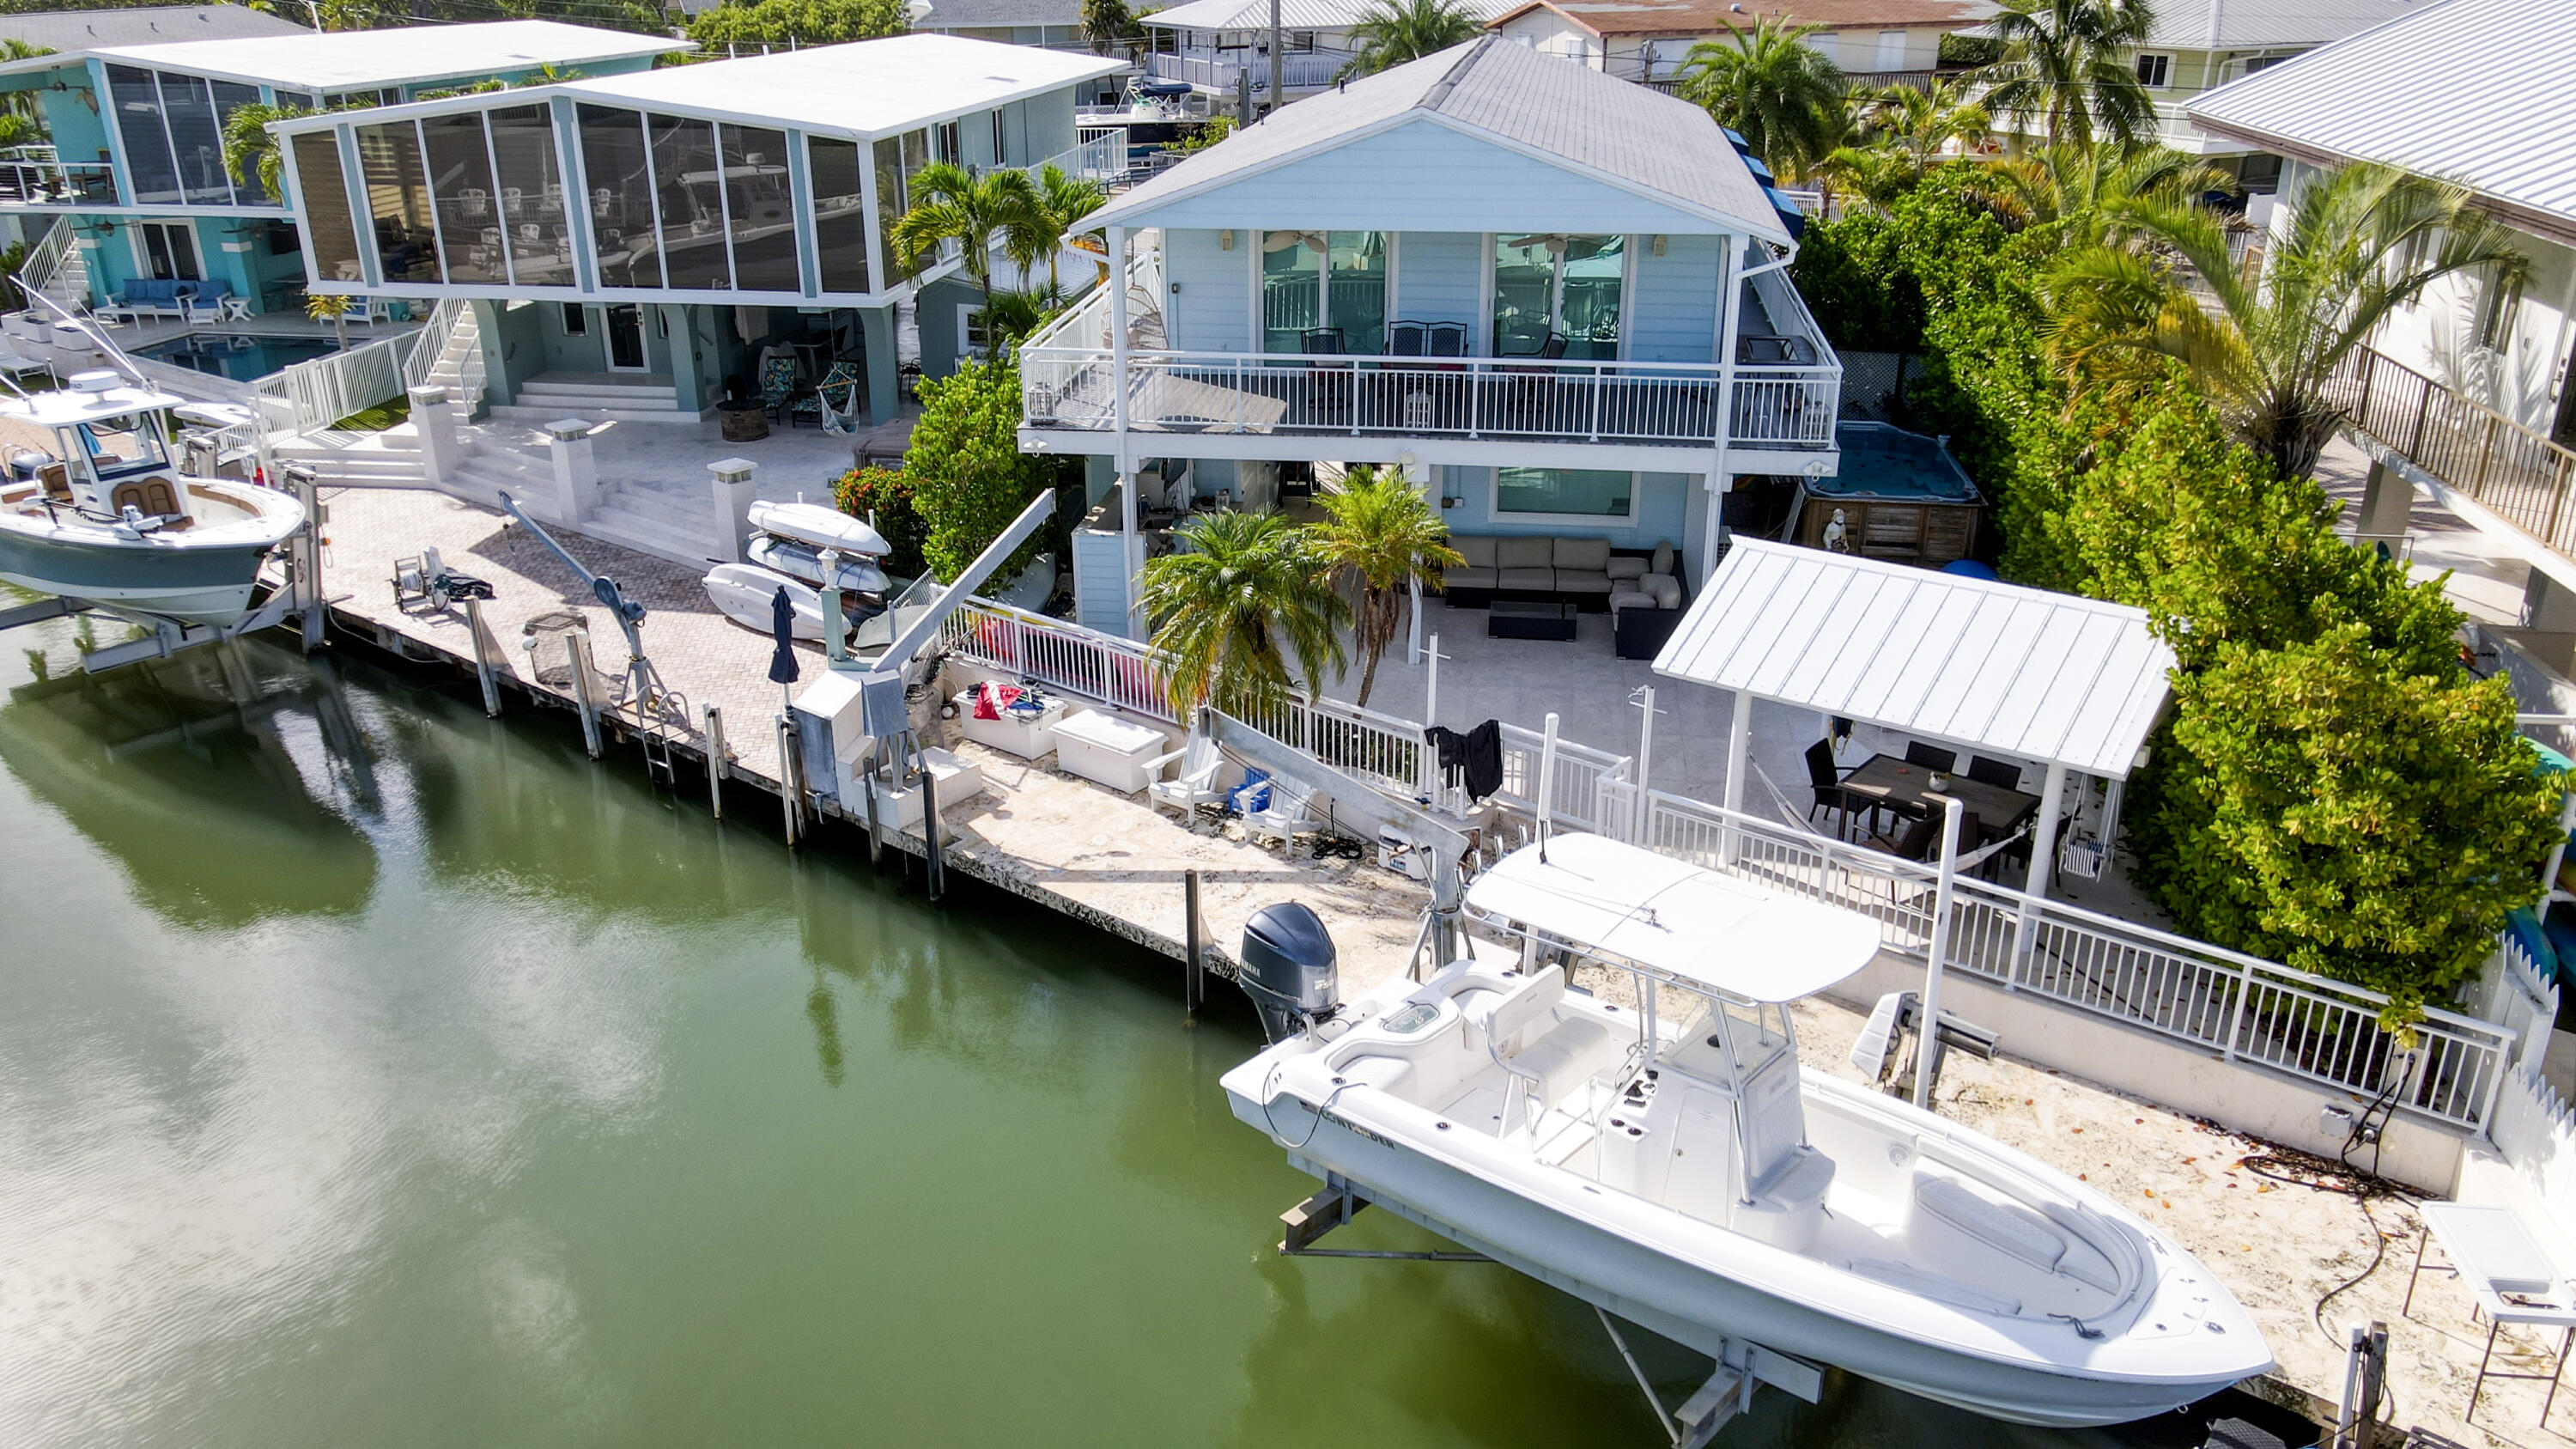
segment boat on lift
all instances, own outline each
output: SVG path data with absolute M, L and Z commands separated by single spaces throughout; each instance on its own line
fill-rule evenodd
M 34 475 L 0 485 L 0 579 L 35 591 L 180 624 L 228 628 L 248 617 L 264 560 L 306 521 L 297 498 L 250 481 L 188 475 L 174 461 L 164 416 L 188 401 L 149 385 L 137 371 L 98 370 L 75 374 L 65 388 L 0 397 L 0 418 L 47 430 L 56 440 L 52 459 L 35 467 Z M 101 341 L 112 364 L 123 356 Z
M 2271 1367 L 2272 1358 L 2252 1318 L 2184 1247 L 2106 1196 L 1984 1136 L 1869 1088 L 1801 1069 L 1789 1004 L 1857 973 L 1881 947 L 1874 919 L 1598 836 L 1560 834 L 1507 856 L 1465 892 L 1467 930 L 1504 946 L 1498 960 L 1458 959 L 1420 983 L 1401 976 L 1345 1005 L 1334 1002 L 1329 945 L 1244 946 L 1246 984 L 1282 1039 L 1222 1078 L 1235 1114 L 1286 1147 L 1292 1164 L 1342 1190 L 1730 1365 L 1791 1355 L 1997 1419 L 2062 1428 L 2128 1422 L 2194 1402 Z M 1632 1008 L 1578 990 L 1568 972 L 1591 963 L 1639 986 Z

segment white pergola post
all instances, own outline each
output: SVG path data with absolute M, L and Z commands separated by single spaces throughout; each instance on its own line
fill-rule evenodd
M 1727 740 L 1723 805 L 1730 814 L 1741 814 L 1744 808 L 1745 778 L 1749 771 L 1749 746 L 1754 698 L 1748 689 L 1734 690 L 1733 707 Z M 1735 858 L 1737 832 L 1729 828 L 1721 830 L 1720 863 L 1731 864 Z
M 1954 797 L 1943 797 L 1944 818 L 1935 899 L 1927 951 L 1927 972 L 1922 999 L 1922 1015 L 1916 1050 L 1913 1104 L 1923 1110 L 1931 1109 L 1932 1064 L 1939 1047 L 1940 996 L 1945 964 L 1947 934 L 1955 881 L 1963 811 L 1962 803 Z
M 1141 637 L 1136 617 L 1137 573 L 1142 569 L 1135 474 L 1129 431 L 1129 323 L 1127 305 L 1127 229 L 1114 224 L 1105 230 L 1109 264 L 1113 417 L 1117 487 L 1120 497 L 1121 557 L 1125 573 L 1121 583 L 1121 599 L 1129 637 Z
M 1656 712 L 1654 687 L 1640 686 L 1641 727 L 1629 835 L 1630 843 L 1645 844 L 1647 833 L 1649 776 L 1653 735 L 1653 719 Z
M 2068 770 L 2062 762 L 2050 762 L 2047 767 L 2039 807 L 2033 819 L 2033 835 L 2030 862 L 2023 887 L 2027 899 L 2017 919 L 2012 974 L 2007 983 L 2008 989 L 2017 987 L 2019 976 L 2030 955 L 2036 922 L 2033 904 L 2044 899 L 2057 844 L 2056 826 L 2063 799 Z

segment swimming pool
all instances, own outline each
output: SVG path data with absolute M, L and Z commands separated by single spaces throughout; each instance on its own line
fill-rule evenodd
M 1975 486 L 1938 440 L 1879 422 L 1838 423 L 1836 431 L 1841 457 L 1839 474 L 1810 482 L 1808 492 L 1819 497 L 1974 503 L 1979 498 Z
M 330 340 L 314 338 L 197 333 L 139 349 L 138 356 L 234 380 L 248 381 L 277 372 L 292 363 L 313 359 L 338 350 Z

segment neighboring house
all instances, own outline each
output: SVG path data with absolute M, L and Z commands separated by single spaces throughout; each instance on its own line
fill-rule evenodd
M 1727 41 L 1766 18 L 1794 27 L 1821 27 L 1807 42 L 1861 84 L 1882 84 L 1926 80 L 1937 66 L 1940 36 L 1974 29 L 1993 10 L 1986 0 L 1762 0 L 1749 4 L 1739 0 L 1529 0 L 1492 21 L 1492 28 L 1506 38 L 1632 81 L 1667 84 L 1675 78 L 1691 46 L 1701 40 Z
M 928 16 L 915 19 L 911 27 L 914 32 L 950 35 L 961 38 L 1056 49 L 1084 49 L 1080 26 L 1081 0 L 928 0 Z
M 2357 375 L 2348 406 L 2374 434 L 2460 494 L 2473 522 L 2503 521 L 2544 542 L 2559 562 L 2576 550 L 2576 508 L 2567 507 L 2576 458 L 2576 390 L 2569 378 L 2576 345 L 2576 155 L 2565 139 L 2576 110 L 2576 7 L 2563 0 L 2419 0 L 2402 18 L 2244 79 L 2189 103 L 2191 121 L 2216 138 L 2285 157 L 2276 227 L 2293 212 L 2298 194 L 2323 172 L 2360 160 L 2390 165 L 2464 184 L 2484 210 L 2513 227 L 2532 267 L 2519 286 L 2476 274 L 2447 279 L 2391 318 L 2374 340 L 2366 387 Z M 2403 512 L 2364 519 L 2366 530 L 2404 531 Z M 2576 609 L 2555 626 L 2576 630 Z M 2561 577 L 2576 584 L 2576 567 L 2561 567 Z
M 253 103 L 310 107 L 373 103 L 490 80 L 523 81 L 548 65 L 595 74 L 642 67 L 685 42 L 541 20 L 332 33 L 293 30 L 275 35 L 80 48 L 0 65 L 0 93 L 32 94 L 51 141 L 0 154 L 0 215 L 56 221 L 30 261 L 30 281 L 69 301 L 106 305 L 130 293 L 159 305 L 176 305 L 169 284 L 187 283 L 234 297 L 254 313 L 290 304 L 301 277 L 293 211 L 253 181 L 236 182 L 225 169 L 221 127 L 236 107 Z
M 145 45 L 194 40 L 215 40 L 311 33 L 309 26 L 285 15 L 253 10 L 236 3 L 84 10 L 78 9 L 0 14 L 0 40 L 14 40 L 59 52 L 110 46 Z
M 889 233 L 906 208 L 906 178 L 936 160 L 978 167 L 1076 166 L 1075 90 L 1123 63 L 1098 57 L 915 33 L 911 35 L 290 121 L 273 127 L 285 145 L 311 289 L 371 296 L 465 299 L 482 354 L 487 401 L 507 407 L 547 374 L 575 376 L 601 412 L 656 416 L 704 414 L 733 386 L 759 388 L 764 357 L 862 358 L 870 416 L 888 421 L 897 407 L 896 303 L 917 298 L 924 371 L 951 370 L 977 296 L 948 259 L 914 279 L 897 268 Z
M 1148 73 L 1156 80 L 1187 83 L 1198 93 L 1228 104 L 1237 96 L 1238 77 L 1247 74 L 1256 104 L 1267 105 L 1272 0 L 1190 0 L 1140 17 L 1149 35 Z M 1291 101 L 1329 87 L 1353 56 L 1352 28 L 1376 6 L 1376 0 L 1279 0 L 1282 87 Z M 1466 8 L 1481 19 L 1496 12 L 1502 0 L 1462 0 Z
M 1090 457 L 1096 520 L 1076 535 L 1076 590 L 1084 623 L 1127 630 L 1130 580 L 1147 552 L 1136 513 L 1220 495 L 1253 506 L 1277 499 L 1282 476 L 1338 463 L 1400 464 L 1441 499 L 1453 534 L 1573 537 L 1641 551 L 1672 544 L 1685 582 L 1705 578 L 1720 543 L 1718 499 L 1738 476 L 1833 474 L 1841 367 L 1788 278 L 1789 218 L 1704 110 L 1490 35 L 1285 108 L 1118 198 L 1091 220 L 1107 227 L 1111 254 L 1145 240 L 1126 287 L 1095 294 L 1023 348 L 1024 449 Z

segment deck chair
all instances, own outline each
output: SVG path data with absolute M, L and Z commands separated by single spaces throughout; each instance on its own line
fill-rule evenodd
M 1280 841 L 1284 855 L 1297 834 L 1320 830 L 1324 823 L 1314 812 L 1312 792 L 1300 783 L 1275 778 L 1271 783 L 1269 802 L 1266 808 L 1249 812 L 1243 817 L 1247 837 L 1259 843 L 1275 838 Z
M 1811 825 L 1819 812 L 1828 809 L 1837 810 L 1839 834 L 1848 837 L 1853 816 L 1858 810 L 1869 809 L 1873 827 L 1875 823 L 1875 809 L 1842 788 L 1843 773 L 1836 764 L 1830 739 L 1816 741 L 1804 754 L 1813 798 L 1807 818 Z
M 1909 764 L 1944 773 L 1952 771 L 1956 765 L 1957 755 L 1954 750 L 1918 741 L 1909 741 L 1905 751 L 1905 758 Z
M 759 381 L 762 403 L 772 421 L 788 422 L 798 397 L 796 385 L 796 360 L 792 354 L 781 350 L 765 358 L 760 366 Z
M 1228 793 L 1217 787 L 1216 780 L 1224 765 L 1223 752 L 1214 740 L 1193 731 L 1180 749 L 1146 762 L 1148 772 L 1157 773 L 1165 766 L 1178 761 L 1178 771 L 1171 780 L 1152 780 L 1147 788 L 1150 806 L 1176 808 L 1185 820 L 1192 819 L 1199 808 L 1222 806 Z
M 1466 356 L 1467 328 L 1465 324 L 1454 322 L 1431 323 L 1426 335 L 1425 355 L 1432 357 L 1449 358 Z
M 1425 355 L 1428 329 L 1426 324 L 1416 321 L 1395 321 L 1387 325 L 1385 344 L 1385 356 L 1417 357 Z
M 845 361 L 835 361 L 815 389 L 814 398 L 819 425 L 825 432 L 837 435 L 849 435 L 859 431 L 858 423 L 866 410 L 861 390 L 863 382 L 858 364 Z

